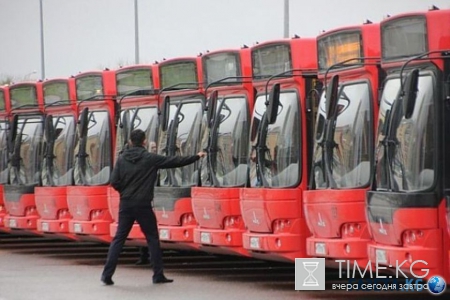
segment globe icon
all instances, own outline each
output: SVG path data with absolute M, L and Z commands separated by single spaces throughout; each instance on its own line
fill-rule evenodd
M 446 283 L 444 279 L 440 276 L 432 276 L 428 281 L 428 288 L 429 292 L 433 294 L 438 295 L 444 292 L 446 287 Z

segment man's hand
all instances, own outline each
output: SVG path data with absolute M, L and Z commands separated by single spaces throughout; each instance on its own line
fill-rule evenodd
M 207 154 L 206 152 L 202 151 L 198 152 L 197 155 L 201 158 L 205 157 Z

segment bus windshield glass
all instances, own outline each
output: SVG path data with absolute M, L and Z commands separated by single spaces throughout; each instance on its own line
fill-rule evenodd
M 316 130 L 320 130 L 323 132 L 316 132 L 316 137 L 314 155 L 314 169 L 316 188 L 327 188 L 331 187 L 342 188 L 356 188 L 368 185 L 371 172 L 370 160 L 371 160 L 370 154 L 372 129 L 371 105 L 370 88 L 368 82 L 360 82 L 351 84 L 341 85 L 339 93 L 339 98 L 337 106 L 337 116 L 335 121 L 331 120 L 326 126 L 318 126 Z M 325 114 L 325 98 L 323 93 L 319 107 L 319 115 L 318 119 L 323 121 Z M 331 136 L 331 142 L 332 148 L 325 150 L 330 152 L 325 154 L 323 147 L 327 133 L 324 131 L 328 131 Z M 326 171 L 325 157 L 322 155 L 328 155 L 330 161 L 328 162 L 330 172 Z M 329 177 L 326 181 L 324 175 Z M 333 183 L 327 185 L 326 182 Z
M 89 114 L 89 119 L 87 136 L 86 151 L 87 156 L 86 161 L 86 182 L 90 185 L 101 185 L 109 182 L 111 170 L 111 138 L 109 118 L 108 112 L 104 111 L 91 111 Z
M 63 105 L 63 104 L 67 104 L 70 102 L 69 95 L 69 91 L 68 82 L 66 81 L 56 81 L 58 82 L 54 82 L 44 83 L 43 89 L 44 97 L 44 101 L 45 105 L 48 105 L 53 103 L 58 102 Z
M 142 108 L 139 108 L 136 113 L 133 120 L 133 129 L 139 129 L 143 130 L 146 134 L 147 144 L 146 146 L 148 151 L 152 153 L 156 153 L 157 149 L 159 123 L 158 122 L 158 109 L 155 107 L 146 107 Z
M 180 102 L 176 108 L 176 112 L 170 119 L 169 123 L 167 141 L 165 145 L 162 142 L 161 146 L 168 150 L 168 155 L 187 156 L 197 154 L 200 150 L 200 145 L 204 126 L 203 113 L 203 106 L 200 98 L 198 101 L 192 100 L 188 102 Z M 173 169 L 167 169 L 167 176 L 161 176 L 162 185 L 166 185 L 182 187 L 192 186 L 197 184 L 196 169 L 197 164 L 195 163 L 184 167 Z M 171 112 L 173 107 L 171 106 Z
M 133 107 L 133 108 L 124 109 L 121 113 L 121 121 L 120 126 L 117 126 L 115 156 L 114 161 L 116 161 L 120 153 L 124 150 L 126 145 L 128 144 L 129 134 L 133 129 L 141 129 L 146 133 L 147 145 L 146 144 L 148 152 L 156 153 L 157 149 L 158 125 L 158 111 L 156 107 L 145 107 L 137 109 Z M 127 135 L 123 135 L 126 131 Z M 123 140 L 125 136 L 127 140 Z
M 244 97 L 231 97 L 229 98 L 221 99 L 217 106 L 219 110 L 217 123 L 216 137 L 212 139 L 215 141 L 216 153 L 211 154 L 212 165 L 213 169 L 212 171 L 220 186 L 242 186 L 246 183 L 247 173 L 248 125 L 248 111 L 247 102 Z
M 26 86 L 22 86 L 11 88 L 10 91 L 11 104 L 12 108 L 15 108 L 26 105 L 32 105 L 37 106 L 38 103 L 37 98 L 37 93 L 36 86 L 34 85 L 24 85 Z
M 117 126 L 116 133 L 116 139 L 115 146 L 114 161 L 117 162 L 118 157 L 125 148 L 128 143 L 129 136 L 128 135 L 131 129 L 131 124 L 133 115 L 135 114 L 136 108 L 126 108 L 121 111 L 120 116 L 120 122 Z
M 199 100 L 198 102 L 186 103 L 182 103 L 179 110 L 179 114 L 174 117 L 178 117 L 178 126 L 176 130 L 177 135 L 176 142 L 176 148 L 177 150 L 176 155 L 184 156 L 189 155 L 195 155 L 200 151 L 201 133 L 203 118 L 203 108 L 202 104 Z M 190 164 L 190 165 L 177 169 L 181 171 L 179 180 L 177 180 L 180 186 L 189 186 L 197 184 L 197 179 L 194 175 L 197 164 Z
M 44 157 L 42 169 L 42 182 L 43 186 L 48 186 L 53 184 L 48 179 L 48 173 L 52 176 L 54 186 L 66 186 L 72 184 L 72 163 L 74 154 L 75 128 L 75 119 L 73 115 L 68 115 L 66 116 L 53 116 L 53 125 L 55 134 L 53 138 L 53 160 L 52 164 L 53 166 L 52 170 L 49 170 L 50 166 L 47 164 L 47 160 Z M 49 141 L 46 141 L 44 134 L 44 142 L 48 145 Z
M 17 132 L 14 149 L 13 158 L 11 159 L 10 176 L 11 184 L 16 184 L 31 185 L 38 184 L 40 180 L 41 160 L 42 162 L 41 148 L 43 128 L 43 121 L 42 117 L 33 117 L 19 117 L 17 127 Z
M 116 80 L 117 90 L 118 96 L 122 96 L 131 92 L 144 89 L 148 90 L 153 89 L 153 82 L 151 68 L 145 68 L 140 69 L 133 69 L 119 72 L 116 76 Z
M 278 108 L 278 115 L 275 123 L 267 126 L 265 121 L 260 123 L 258 133 L 260 141 L 258 141 L 260 149 L 257 153 L 257 168 L 262 178 L 262 182 L 256 175 L 256 181 L 251 182 L 252 186 L 283 187 L 292 187 L 299 183 L 300 157 L 300 125 L 299 102 L 298 96 L 296 92 L 284 92 L 280 94 L 280 105 Z M 256 101 L 256 109 L 260 111 L 266 100 L 266 95 L 259 95 Z M 261 135 L 262 130 L 267 131 L 266 134 Z M 251 152 L 251 158 L 255 155 Z
M 261 96 L 256 100 L 254 107 L 252 116 L 252 120 L 250 126 L 250 133 L 249 156 L 249 160 L 250 174 L 249 172 L 251 186 L 254 187 L 258 186 L 262 186 L 262 182 L 257 171 L 257 154 L 256 156 L 258 141 L 258 133 L 262 124 L 263 119 L 266 109 L 265 101 L 265 97 Z
M 377 189 L 382 190 L 407 191 L 421 191 L 430 188 L 434 183 L 436 160 L 435 147 L 436 119 L 433 106 L 434 88 L 434 77 L 425 74 L 419 77 L 418 92 L 413 115 L 409 119 L 405 119 L 401 114 L 395 114 L 395 100 L 400 92 L 400 81 L 399 77 L 388 79 L 383 90 L 380 106 L 380 114 L 377 147 L 377 170 L 376 175 Z M 384 135 L 382 128 L 386 126 L 385 122 L 389 124 L 391 135 Z
M 104 94 L 103 89 L 102 79 L 102 75 L 101 74 L 97 75 L 89 75 L 80 77 L 76 79 L 76 90 L 77 100 L 85 100 L 91 98 L 95 96 L 102 95 Z
M 230 77 L 234 77 L 241 76 L 240 69 L 240 63 L 239 56 L 238 52 L 230 52 L 228 53 L 221 53 L 208 55 L 203 58 L 204 74 L 205 86 L 206 86 L 223 78 Z M 225 81 L 226 83 L 233 82 L 238 82 L 241 80 L 237 78 L 231 78 Z
M 165 132 L 161 130 L 159 133 L 158 140 L 157 153 L 166 156 L 171 155 L 172 151 L 169 154 L 169 148 L 173 149 L 173 147 L 170 147 L 170 133 L 169 135 L 171 124 L 173 124 L 174 118 L 178 110 L 178 105 L 174 104 L 170 104 L 169 109 L 168 128 Z M 168 186 L 172 184 L 171 182 L 172 180 L 168 174 L 173 175 L 170 169 L 159 169 L 159 182 L 161 186 Z

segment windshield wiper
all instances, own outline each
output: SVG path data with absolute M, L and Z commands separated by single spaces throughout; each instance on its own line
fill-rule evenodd
M 47 171 L 46 173 L 47 179 L 50 184 L 50 186 L 54 186 L 53 174 L 54 172 L 53 163 L 54 157 L 55 159 L 54 150 L 54 146 L 56 137 L 55 134 L 55 129 L 53 123 L 53 117 L 50 115 L 48 115 L 45 121 L 46 122 L 44 130 L 45 130 L 44 136 L 46 137 L 45 157 L 47 165 Z

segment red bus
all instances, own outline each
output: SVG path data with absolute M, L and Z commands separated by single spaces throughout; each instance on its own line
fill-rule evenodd
M 5 226 L 13 230 L 19 230 L 24 233 L 40 234 L 37 228 L 37 222 L 39 215 L 36 209 L 35 200 L 34 188 L 40 185 L 40 177 L 42 158 L 42 139 L 44 119 L 43 108 L 43 104 L 42 83 L 23 82 L 23 83 L 12 84 L 9 89 L 11 104 L 11 114 L 12 114 L 8 139 L 8 146 L 10 158 L 9 179 L 9 184 L 4 185 L 4 201 L 8 213 L 5 217 Z
M 214 253 L 248 255 L 248 251 L 243 248 L 242 237 L 245 227 L 240 209 L 239 191 L 247 182 L 247 166 L 250 117 L 254 102 L 254 91 L 252 86 L 250 49 L 246 47 L 239 50 L 224 50 L 207 53 L 202 56 L 203 76 L 206 95 L 216 94 L 219 100 L 210 97 L 210 101 L 218 101 L 217 105 L 209 103 L 207 108 L 215 111 L 210 114 L 212 120 L 207 120 L 209 125 L 209 142 L 207 148 L 208 153 L 207 160 L 208 178 L 202 181 L 202 187 L 192 187 L 192 205 L 195 218 L 199 225 L 194 231 L 194 242 L 200 245 L 202 250 Z
M 156 152 L 157 148 L 159 124 L 158 114 L 159 110 L 158 103 L 159 81 L 157 65 L 132 65 L 134 66 L 124 67 L 116 70 L 117 101 L 119 105 L 120 117 L 118 120 L 117 126 L 114 163 L 129 139 L 129 135 L 133 129 L 142 129 L 146 134 L 148 142 L 147 149 L 150 152 Z M 109 210 L 112 216 L 114 222 L 110 224 L 110 232 L 112 238 L 117 230 L 118 224 L 119 202 L 120 198 L 118 192 L 111 187 L 108 187 L 108 196 Z M 145 238 L 137 222 L 133 227 L 128 237 L 129 243 L 131 243 L 143 246 L 147 246 Z
M 304 208 L 308 226 L 312 233 L 311 237 L 307 239 L 307 255 L 326 258 L 326 264 L 331 267 L 336 266 L 335 259 L 349 259 L 364 266 L 368 264 L 367 243 L 371 240 L 365 216 L 365 196 L 370 184 L 370 178 L 373 173 L 375 129 L 378 112 L 378 93 L 383 77 L 380 65 L 380 26 L 369 22 L 359 26 L 352 26 L 329 31 L 317 37 L 319 80 L 326 82 L 328 87 L 336 86 L 333 94 L 322 93 L 318 109 L 313 157 L 313 175 L 309 189 L 304 192 Z M 330 105 L 327 111 L 327 102 L 331 96 Z
M 68 222 L 72 217 L 69 211 L 67 201 L 67 186 L 73 185 L 73 156 L 77 118 L 77 107 L 75 91 L 75 78 L 56 78 L 43 82 L 44 109 L 45 115 L 42 171 L 41 176 L 42 186 L 35 187 L 35 197 L 36 205 L 40 218 L 37 222 L 38 230 L 46 234 L 54 234 L 58 236 L 72 239 L 76 237 L 69 232 Z
M 4 226 L 4 218 L 7 213 L 6 208 L 4 204 L 3 197 L 3 185 L 8 184 L 9 180 L 8 153 L 8 138 L 9 118 L 11 107 L 8 86 L 0 86 L 0 232 L 9 232 L 9 228 Z
M 201 143 L 206 123 L 203 116 L 205 107 L 205 98 L 202 85 L 202 72 L 201 57 L 182 57 L 163 61 L 158 64 L 160 81 L 160 99 L 163 99 L 161 129 L 158 144 L 158 153 L 164 155 L 196 155 L 201 149 Z M 154 203 L 154 208 L 158 223 L 161 244 L 163 248 L 178 249 L 198 249 L 199 245 L 193 242 L 193 231 L 198 225 L 193 212 L 191 202 L 191 187 L 197 185 L 199 180 L 198 168 L 199 162 L 180 168 L 160 170 L 159 177 L 159 182 L 155 188 Z
M 368 246 L 369 259 L 393 271 L 400 270 L 409 277 L 429 278 L 434 275 L 440 275 L 450 282 L 449 248 L 450 244 L 446 216 L 448 212 L 450 160 L 448 156 L 450 152 L 450 144 L 449 135 L 445 133 L 449 127 L 448 110 L 450 67 L 450 10 L 441 10 L 434 8 L 425 12 L 406 13 L 387 18 L 381 22 L 381 49 L 382 67 L 388 74 L 384 84 L 380 102 L 379 120 L 376 150 L 376 174 L 372 189 L 367 194 L 367 216 L 373 241 Z
M 307 187 L 311 163 L 313 126 L 314 122 L 314 99 L 315 94 L 311 92 L 315 87 L 317 79 L 317 55 L 315 38 L 296 38 L 272 41 L 253 46 L 251 50 L 253 85 L 257 92 L 250 132 L 250 177 L 248 186 L 240 190 L 240 202 L 243 219 L 247 229 L 243 236 L 243 246 L 255 257 L 265 259 L 293 262 L 296 257 L 306 257 L 306 239 L 310 234 L 304 215 L 302 193 Z M 267 89 L 272 86 L 272 90 L 270 98 Z
M 108 207 L 107 193 L 113 162 L 113 153 L 115 138 L 116 90 L 115 81 L 115 72 L 110 70 L 94 71 L 81 73 L 75 76 L 76 92 L 79 116 L 78 121 L 76 143 L 74 154 L 74 186 L 67 186 L 67 201 L 72 218 L 69 222 L 69 232 L 77 235 L 80 240 L 91 240 L 109 243 L 112 239 L 110 233 L 110 224 L 112 220 Z

